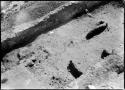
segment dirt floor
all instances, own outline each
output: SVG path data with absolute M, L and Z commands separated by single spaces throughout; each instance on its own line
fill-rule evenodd
M 29 44 L 24 47 L 14 50 L 6 55 L 4 58 L 4 63 L 1 63 L 1 82 L 2 88 L 15 89 L 25 89 L 23 88 L 32 89 L 50 89 L 54 88 L 59 89 L 59 88 L 68 89 L 84 89 L 89 88 L 93 86 L 93 88 L 102 89 L 124 89 L 124 63 L 123 65 L 124 59 L 124 8 L 120 6 L 119 2 L 111 2 L 100 7 L 92 12 L 91 11 L 92 17 L 86 14 L 73 20 L 68 23 L 45 34 L 41 34 L 35 41 Z M 16 18 L 13 17 L 12 23 L 10 19 L 10 24 L 5 25 L 5 21 L 4 20 L 1 35 L 3 32 L 2 39 L 9 37 L 4 35 L 4 33 L 10 33 L 14 32 L 10 27 L 16 26 L 16 24 L 20 25 L 20 24 L 28 22 L 40 17 L 45 14 L 36 13 L 32 12 L 33 8 L 27 8 L 19 13 L 15 14 L 18 17 Z M 105 30 L 100 33 L 96 35 L 94 33 L 93 37 L 88 35 L 93 34 L 93 30 L 99 26 L 104 24 Z M 37 13 L 40 10 L 35 9 Z M 24 15 L 23 11 L 27 12 Z M 61 3 L 66 3 L 65 1 Z

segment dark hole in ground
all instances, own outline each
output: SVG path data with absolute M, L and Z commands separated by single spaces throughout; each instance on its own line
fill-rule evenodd
M 111 54 L 109 53 L 105 50 L 103 50 L 101 56 L 102 60 L 103 59 L 109 55 Z
M 17 53 L 17 57 L 20 61 L 22 59 L 19 53 Z
M 34 63 L 38 60 L 35 59 L 33 59 L 32 62 Z
M 104 24 L 104 21 L 100 21 L 96 24 L 99 25 Z
M 72 61 L 71 60 L 67 68 L 69 71 L 75 78 L 79 78 L 82 74 L 82 72 L 78 71 L 78 70 L 74 65 Z
M 71 41 L 69 42 L 72 44 L 75 42 Z
M 7 82 L 8 80 L 9 79 L 5 78 L 1 80 L 1 84 L 3 84 Z
M 106 24 L 98 27 L 90 31 L 86 36 L 86 40 L 89 40 L 93 38 L 93 37 L 98 35 L 102 33 L 107 27 L 107 22 Z
M 29 67 L 31 68 L 35 65 L 32 63 L 28 63 L 26 67 Z
M 116 74 L 122 74 L 120 73 L 124 72 L 125 68 L 124 70 L 124 66 L 120 67 L 119 68 L 116 72 L 118 73 Z
M 120 66 L 116 65 L 112 68 L 115 68 L 115 72 L 118 74 L 122 74 L 120 73 L 124 72 L 124 66 Z

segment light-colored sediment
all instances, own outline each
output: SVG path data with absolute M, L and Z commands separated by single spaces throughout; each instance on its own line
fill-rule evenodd
M 100 7 L 92 12 L 90 13 L 92 14 L 94 18 L 89 17 L 88 15 L 84 15 L 78 18 L 73 20 L 66 24 L 56 29 L 54 29 L 52 33 L 47 33 L 39 36 L 35 41 L 28 45 L 24 47 L 15 50 L 9 53 L 4 59 L 9 60 L 9 63 L 4 64 L 8 69 L 9 70 L 1 74 L 1 79 L 6 78 L 9 80 L 4 84 L 1 84 L 2 88 L 13 89 L 20 89 L 25 88 L 30 89 L 30 88 L 34 89 L 37 88 L 41 89 L 50 88 L 54 88 L 79 89 L 91 88 L 104 89 L 123 89 L 124 87 L 124 75 L 123 77 L 124 72 L 123 72 L 119 74 L 115 71 L 118 69 L 114 68 L 112 70 L 112 66 L 117 64 L 123 66 L 124 54 L 124 24 L 124 8 L 122 7 L 118 7 L 119 4 L 116 2 L 112 2 L 110 3 Z M 96 26 L 99 21 L 104 21 L 108 23 L 108 27 L 105 31 L 89 40 L 86 40 L 85 36 L 87 35 L 89 31 L 96 27 Z M 67 67 L 71 59 L 77 69 L 83 73 L 79 78 L 75 79 L 69 71 L 68 73 Z M 107 50 L 108 52 L 113 54 L 103 59 L 102 60 L 101 56 L 103 50 Z M 55 78 L 59 78 L 60 81 L 56 80 L 57 79 L 52 79 L 53 75 Z M 111 61 L 110 63 L 110 59 L 115 59 Z M 17 55 L 21 55 L 18 58 Z M 120 63 L 115 63 L 118 61 Z M 17 65 L 15 64 L 18 63 Z

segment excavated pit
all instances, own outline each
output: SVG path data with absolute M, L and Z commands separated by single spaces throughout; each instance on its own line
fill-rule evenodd
M 54 10 L 59 6 L 67 3 L 70 1 L 32 1 L 24 2 L 14 1 L 14 5 L 16 2 L 17 6 L 12 7 L 5 12 L 5 17 L 3 13 L 1 24 L 1 38 L 2 48 L 1 46 L 3 56 L 1 63 L 1 88 L 4 89 L 88 89 L 86 88 L 92 89 L 93 87 L 97 89 L 124 89 L 124 27 L 124 10 L 122 2 L 112 1 L 97 5 L 93 8 L 90 7 L 99 1 L 87 1 L 86 0 L 86 4 L 75 5 L 75 7 L 71 6 L 76 9 L 73 13 L 71 7 L 66 6 L 63 11 L 59 14 L 52 14 L 52 18 L 48 18 L 43 21 L 39 18 L 45 15 L 49 12 Z M 28 27 L 28 29 L 13 29 L 13 27 L 18 26 L 18 25 L 22 28 Z M 84 10 L 82 11 L 83 8 L 88 8 L 89 14 Z M 33 22 L 29 26 L 29 23 L 35 20 L 35 26 Z M 81 10 L 80 12 L 77 12 L 77 8 Z M 6 9 L 8 7 L 2 7 L 2 9 Z M 22 35 L 26 36 L 28 37 L 22 37 Z M 24 31 L 27 30 L 28 34 Z M 16 34 L 18 36 L 12 36 Z M 87 2 L 92 2 L 88 4 Z M 11 2 L 10 6 L 13 4 Z M 63 13 L 66 9 L 67 11 Z M 29 32 L 30 30 L 34 32 Z M 16 41 L 16 43 L 12 41 Z M 55 19 L 58 18 L 59 20 Z

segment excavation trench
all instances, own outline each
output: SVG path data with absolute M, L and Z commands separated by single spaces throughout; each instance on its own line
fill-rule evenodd
M 6 38 L 8 39 L 2 41 L 1 44 L 1 52 L 2 58 L 8 53 L 15 49 L 17 49 L 26 45 L 30 43 L 36 39 L 39 35 L 46 33 L 49 31 L 50 31 L 64 24 L 65 24 L 73 19 L 75 19 L 75 18 L 80 16 L 84 14 L 86 14 L 85 11 L 86 8 L 91 11 L 97 8 L 97 6 L 100 6 L 105 4 L 109 2 L 99 1 L 79 1 L 79 2 L 68 4 L 63 6 L 58 10 L 54 12 L 56 13 L 52 13 L 48 15 L 50 17 L 46 17 L 36 25 L 34 26 L 32 26 L 25 30 L 21 30 L 23 31 L 17 33 L 15 37 L 10 38 Z

